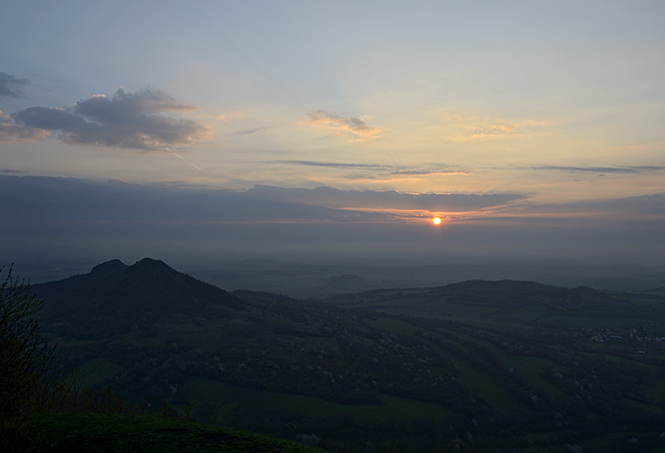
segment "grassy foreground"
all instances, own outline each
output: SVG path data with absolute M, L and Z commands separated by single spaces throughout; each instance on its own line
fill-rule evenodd
M 0 444 L 4 445 L 3 452 L 64 452 L 68 453 L 87 452 L 113 452 L 130 451 L 135 453 L 146 452 L 298 452 L 320 452 L 320 449 L 249 432 L 153 415 L 130 415 L 83 413 L 57 413 L 35 416 L 22 425 L 18 430 L 8 430 L 1 433 Z

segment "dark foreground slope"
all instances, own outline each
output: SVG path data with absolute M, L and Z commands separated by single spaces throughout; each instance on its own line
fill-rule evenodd
M 320 440 L 320 445 L 336 451 L 361 451 L 368 442 L 378 451 L 440 451 L 459 447 L 467 451 L 544 450 L 558 451 L 578 445 L 586 451 L 657 451 L 665 447 L 665 360 L 665 299 L 657 297 L 606 293 L 583 287 L 568 289 L 527 282 L 499 281 L 471 281 L 434 288 L 377 290 L 320 301 L 304 301 L 268 293 L 237 291 L 231 294 L 189 278 L 160 262 L 145 259 L 131 267 L 115 262 L 62 284 L 54 294 L 53 286 L 36 285 L 36 292 L 45 298 L 44 328 L 50 332 L 70 366 L 83 372 L 90 383 L 110 385 L 130 401 L 157 404 L 166 398 L 177 408 L 190 407 L 193 419 L 263 432 L 289 439 L 304 438 Z M 140 278 L 128 278 L 143 267 L 147 269 Z M 96 316 L 91 304 L 104 314 Z M 91 284 L 93 276 L 104 284 Z
M 244 431 L 156 416 L 83 413 L 44 414 L 33 418 L 23 425 L 18 432 L 8 433 L 0 433 L 4 452 L 39 453 L 45 452 L 56 453 L 88 452 L 105 453 L 127 452 L 138 453 L 165 453 L 266 452 L 301 453 L 322 451 L 320 449 Z

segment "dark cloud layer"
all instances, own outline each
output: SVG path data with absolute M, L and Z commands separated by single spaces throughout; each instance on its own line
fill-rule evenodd
M 26 218 L 34 216 L 36 222 L 41 218 L 56 219 L 63 222 L 174 222 L 206 223 L 211 222 L 263 222 L 300 220 L 313 221 L 385 220 L 389 216 L 373 213 L 362 213 L 303 203 L 285 198 L 281 200 L 268 196 L 257 196 L 256 190 L 240 191 L 217 189 L 198 189 L 174 187 L 169 185 L 131 184 L 113 180 L 100 182 L 71 178 L 58 178 L 35 176 L 16 177 L 0 175 L 0 192 L 16 194 L 0 204 L 7 223 L 10 218 Z
M 20 79 L 10 74 L 4 72 L 0 72 L 0 97 L 17 97 L 23 94 L 23 92 L 20 87 L 29 83 L 28 79 Z
M 434 193 L 416 194 L 407 194 L 394 191 L 344 191 L 329 187 L 320 187 L 315 189 L 281 188 L 266 186 L 256 186 L 247 193 L 266 199 L 295 201 L 299 203 L 321 205 L 333 208 L 351 208 L 409 210 L 428 210 L 434 212 L 457 212 L 470 211 L 499 206 L 519 200 L 524 199 L 525 195 L 513 194 L 438 194 Z
M 59 131 L 63 142 L 70 144 L 90 145 L 147 150 L 158 150 L 167 146 L 193 144 L 210 133 L 208 128 L 192 120 L 171 118 L 161 112 L 173 111 L 188 112 L 196 109 L 178 102 L 164 92 L 145 90 L 134 93 L 126 93 L 121 87 L 111 98 L 101 95 L 76 103 L 72 109 L 60 109 L 37 106 L 18 111 L 12 115 L 14 122 L 21 127 L 38 131 Z
M 390 222 L 409 216 L 377 212 L 377 208 L 396 210 L 420 210 L 424 209 L 468 211 L 506 203 L 522 197 L 514 195 L 465 195 L 459 194 L 443 195 L 433 194 L 413 195 L 394 192 L 346 191 L 325 187 L 314 189 L 289 189 L 267 186 L 258 186 L 246 191 L 182 188 L 168 185 L 130 184 L 115 181 L 99 182 L 70 178 L 58 178 L 34 176 L 13 176 L 0 174 L 0 192 L 13 194 L 0 200 L 0 209 L 3 214 L 0 224 L 18 226 L 23 221 L 41 226 L 43 222 L 54 224 L 118 224 L 122 223 L 175 224 L 305 222 L 347 223 L 360 222 Z
M 546 204 L 535 206 L 526 205 L 513 209 L 513 213 L 519 210 L 523 212 L 528 212 L 532 215 L 567 214 L 584 215 L 589 217 L 600 216 L 605 216 L 610 213 L 620 216 L 625 220 L 638 220 L 652 218 L 660 218 L 665 216 L 665 194 L 644 195 L 616 199 L 593 201 L 583 201 L 567 203 L 553 204 Z
M 19 141 L 38 140 L 44 139 L 48 136 L 48 132 L 42 129 L 27 128 L 25 127 L 13 124 L 9 115 L 6 115 L 0 110 L 0 143 L 5 142 Z
M 244 192 L 176 187 L 167 185 L 128 184 L 117 181 L 98 182 L 69 178 L 4 175 L 0 175 L 0 201 L 0 253 L 7 262 L 32 256 L 58 258 L 77 256 L 100 260 L 113 258 L 176 255 L 194 260 L 263 257 L 279 259 L 369 261 L 384 263 L 386 259 L 425 261 L 471 257 L 475 259 L 518 258 L 614 259 L 661 263 L 665 252 L 665 195 L 620 199 L 574 206 L 534 206 L 523 202 L 506 210 L 502 218 L 488 217 L 467 221 L 453 221 L 439 228 L 426 221 L 403 222 L 398 217 L 376 212 L 325 207 L 330 199 L 348 205 L 350 200 L 360 205 L 377 199 L 382 204 L 408 206 L 412 209 L 432 204 L 439 206 L 446 202 L 456 203 L 465 209 L 501 202 L 512 198 L 456 197 L 401 197 L 392 193 L 348 192 L 327 188 L 308 190 L 260 186 Z M 319 199 L 320 205 L 310 204 Z

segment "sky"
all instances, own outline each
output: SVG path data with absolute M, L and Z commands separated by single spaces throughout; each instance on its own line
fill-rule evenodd
M 191 257 L 317 259 L 429 262 L 497 258 L 552 258 L 657 264 L 665 263 L 665 27 L 664 1 L 280 1 L 100 1 L 8 2 L 0 18 L 0 259 L 88 256 L 97 259 L 187 256 Z

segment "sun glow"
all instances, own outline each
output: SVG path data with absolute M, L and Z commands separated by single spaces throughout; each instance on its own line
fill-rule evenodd
M 438 225 L 441 223 L 441 219 L 438 217 L 436 217 L 432 219 L 433 224 Z

